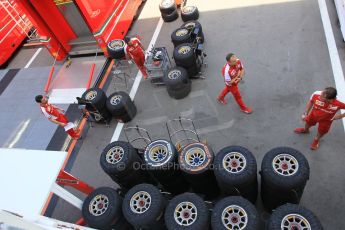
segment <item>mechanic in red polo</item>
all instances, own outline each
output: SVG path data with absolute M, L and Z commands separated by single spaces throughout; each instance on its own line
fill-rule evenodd
M 68 121 L 67 117 L 63 114 L 64 112 L 63 110 L 55 106 L 48 103 L 48 98 L 44 96 L 40 95 L 35 96 L 35 101 L 40 104 L 40 107 L 42 112 L 50 121 L 63 127 L 70 137 L 74 139 L 79 139 L 80 137 L 80 131 L 75 130 L 75 127 L 73 123 Z
M 144 65 L 145 61 L 145 50 L 139 39 L 136 37 L 130 38 L 132 37 L 126 36 L 124 39 L 125 43 L 126 43 L 125 47 L 125 51 L 126 55 L 129 59 L 133 60 L 141 72 L 145 80 L 148 76 L 146 68 Z
M 328 87 L 321 91 L 317 91 L 312 94 L 310 100 L 307 104 L 305 111 L 302 116 L 302 120 L 305 121 L 305 127 L 301 128 L 297 128 L 294 130 L 296 133 L 303 134 L 309 133 L 310 128 L 318 123 L 318 129 L 317 134 L 312 143 L 310 148 L 313 150 L 317 149 L 319 145 L 319 141 L 329 130 L 333 121 L 344 118 L 345 114 L 335 114 L 341 109 L 345 109 L 345 103 L 340 102 L 336 98 L 337 94 L 337 90 L 332 87 Z
M 217 99 L 220 103 L 225 104 L 227 104 L 226 100 L 224 99 L 226 95 L 230 92 L 231 92 L 235 99 L 237 103 L 240 107 L 241 111 L 248 114 L 252 113 L 252 109 L 246 106 L 242 99 L 240 92 L 238 88 L 238 84 L 242 79 L 245 73 L 244 68 L 241 62 L 233 53 L 229 53 L 226 57 L 226 62 L 222 69 L 222 74 L 224 78 L 225 86 L 223 90 L 220 93 Z

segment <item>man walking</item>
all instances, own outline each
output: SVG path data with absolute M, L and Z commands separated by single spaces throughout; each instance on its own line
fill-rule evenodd
M 146 68 L 144 65 L 145 61 L 145 55 L 144 50 L 145 50 L 139 39 L 135 37 L 131 38 L 128 36 L 127 35 L 124 39 L 124 40 L 126 43 L 125 50 L 124 48 L 127 57 L 134 61 L 137 66 L 141 72 L 145 80 L 148 76 Z
M 341 109 L 345 109 L 345 104 L 341 102 L 336 99 L 337 94 L 337 90 L 332 87 L 328 87 L 321 91 L 317 91 L 312 94 L 310 100 L 307 104 L 305 111 L 302 116 L 302 120 L 305 122 L 305 127 L 301 128 L 297 128 L 293 131 L 300 134 L 305 134 L 309 133 L 310 127 L 315 126 L 318 122 L 318 129 L 317 134 L 312 143 L 310 148 L 315 151 L 319 146 L 319 141 L 329 130 L 333 121 L 344 118 L 345 114 L 335 114 Z
M 59 108 L 48 103 L 48 98 L 44 96 L 40 95 L 35 96 L 35 101 L 40 104 L 40 109 L 41 107 L 42 112 L 50 121 L 63 127 L 70 137 L 74 139 L 79 139 L 80 137 L 80 132 L 75 130 L 74 124 L 73 123 L 68 121 L 67 117 L 63 114 L 64 112 L 63 110 Z
M 252 113 L 252 109 L 246 106 L 242 99 L 240 92 L 238 88 L 238 84 L 242 79 L 245 73 L 244 68 L 241 62 L 233 53 L 229 53 L 226 57 L 226 62 L 222 69 L 222 74 L 224 78 L 225 86 L 223 90 L 220 93 L 217 99 L 220 103 L 225 104 L 223 105 L 227 104 L 226 100 L 224 99 L 226 95 L 230 92 L 231 92 L 238 105 L 240 106 L 241 111 L 248 114 Z

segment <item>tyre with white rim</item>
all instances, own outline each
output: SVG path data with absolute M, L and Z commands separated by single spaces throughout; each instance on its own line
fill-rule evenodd
M 214 154 L 211 148 L 204 144 L 199 142 L 195 142 L 185 146 L 180 153 L 179 158 L 179 164 L 182 171 L 187 181 L 190 183 L 191 187 L 195 193 L 200 193 L 205 195 L 207 199 L 212 199 L 218 196 L 220 191 L 212 169 Z
M 124 216 L 130 224 L 131 224 L 137 229 L 151 229 L 155 230 L 162 229 L 166 229 L 164 223 L 164 211 L 167 204 L 167 200 L 156 187 L 150 184 L 139 184 L 130 189 L 126 194 L 123 201 L 122 210 Z
M 187 68 L 193 66 L 196 62 L 196 56 L 195 54 L 193 45 L 190 43 L 184 43 L 180 45 L 179 45 L 174 48 L 173 55 L 176 65 L 179 66 Z
M 178 194 L 184 192 L 188 190 L 189 186 L 185 179 L 182 177 L 181 172 L 178 167 L 177 159 L 178 153 L 174 145 L 170 142 L 166 140 L 161 139 L 151 142 L 146 148 L 144 154 L 144 158 L 147 168 L 156 179 L 163 187 L 167 191 L 173 194 Z
M 175 66 L 168 70 L 168 72 L 163 76 L 163 80 L 167 88 L 172 90 L 176 90 L 180 89 L 189 84 L 190 84 L 189 76 L 187 71 L 185 68 L 177 66 Z
M 197 20 L 199 17 L 199 12 L 197 7 L 195 6 L 184 6 L 181 10 L 181 17 L 184 22 L 186 22 L 192 20 Z
M 163 14 L 170 14 L 174 12 L 177 8 L 176 4 L 174 0 L 162 0 L 159 6 L 160 12 Z
M 83 218 L 88 225 L 93 228 L 100 229 L 109 229 L 109 230 L 114 228 L 123 230 L 132 228 L 125 219 L 122 214 L 121 208 L 122 206 L 122 199 L 119 195 L 114 189 L 107 187 L 101 187 L 96 189 L 91 193 L 87 196 L 83 203 L 82 210 L 82 214 Z
M 294 204 L 285 204 L 275 209 L 273 213 L 269 219 L 266 224 L 266 230 L 295 230 L 293 229 L 300 230 L 322 230 L 323 228 L 320 222 L 316 216 L 313 212 L 301 206 Z
M 196 229 L 201 230 L 205 230 L 209 229 L 210 225 L 210 214 L 208 209 L 203 199 L 197 195 L 193 193 L 184 193 L 174 197 L 169 203 L 165 211 L 164 219 L 168 230 L 194 230 Z
M 220 150 L 216 155 L 214 163 L 214 172 L 219 186 L 224 194 L 230 196 L 242 196 L 249 200 L 253 203 L 255 203 L 257 196 L 258 192 L 257 173 L 257 165 L 256 160 L 253 154 L 247 149 L 243 147 L 239 146 L 229 146 Z
M 192 21 L 188 21 L 183 24 L 182 24 L 180 28 L 186 28 L 191 32 L 189 33 L 193 33 L 197 31 L 196 35 L 197 39 L 200 43 L 204 43 L 204 39 L 205 41 L 202 25 L 196 20 L 190 20 Z
M 118 91 L 120 92 L 115 92 L 109 96 L 106 102 L 106 106 L 110 113 L 117 119 L 121 122 L 128 122 L 134 118 L 137 112 L 137 111 L 136 107 L 134 103 L 126 92 Z
M 178 20 L 179 15 L 177 11 L 178 10 L 174 10 L 172 13 L 168 14 L 166 14 L 162 13 L 161 15 L 164 22 L 171 22 L 176 20 L 177 18 Z
M 102 89 L 98 88 L 91 88 L 89 89 L 88 89 L 83 93 L 81 98 L 89 102 L 91 104 L 86 104 L 86 108 L 88 111 L 92 111 L 101 110 L 104 108 L 106 103 L 107 97 L 105 93 Z
M 117 39 L 110 41 L 107 45 L 107 50 L 110 58 L 115 59 L 121 59 L 125 57 L 125 49 L 124 51 L 125 44 L 124 40 L 118 39 Z
M 211 221 L 212 229 L 223 230 L 229 229 L 244 230 L 256 230 L 260 229 L 259 220 L 259 215 L 254 205 L 247 200 L 240 196 L 230 196 L 222 199 L 217 202 L 212 210 Z
M 269 211 L 285 203 L 291 203 L 298 204 L 302 196 L 306 184 L 309 178 L 310 171 L 308 162 L 302 153 L 295 149 L 287 147 L 278 147 L 267 152 L 263 159 L 260 172 L 261 176 L 261 195 L 265 208 Z
M 191 31 L 189 29 L 182 27 L 183 28 L 179 28 L 173 31 L 171 35 L 171 40 L 175 47 L 181 44 L 186 43 L 190 43 L 192 42 L 191 37 Z
M 100 159 L 100 164 L 105 173 L 106 173 L 125 191 L 129 189 L 133 186 L 140 183 L 151 182 L 150 177 L 146 171 L 142 170 L 141 166 L 143 163 L 136 150 L 132 145 L 127 142 L 121 141 L 116 141 L 107 145 L 102 152 Z

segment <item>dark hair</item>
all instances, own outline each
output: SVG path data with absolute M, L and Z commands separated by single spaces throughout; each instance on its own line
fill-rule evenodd
M 129 36 L 126 36 L 125 35 L 124 40 L 127 44 L 130 40 L 132 38 Z
M 38 103 L 41 103 L 43 98 L 43 96 L 42 95 L 38 95 L 35 97 L 35 101 Z
M 229 61 L 230 61 L 231 57 L 235 55 L 233 53 L 229 53 L 228 55 L 227 53 L 226 60 Z
M 326 99 L 332 100 L 330 99 L 335 99 L 337 95 L 337 90 L 333 87 L 326 87 L 324 90 Z

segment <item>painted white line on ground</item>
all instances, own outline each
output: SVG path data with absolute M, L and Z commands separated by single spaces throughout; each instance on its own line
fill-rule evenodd
M 155 44 L 161 29 L 163 24 L 163 22 L 162 18 L 160 18 L 153 35 L 151 40 L 148 46 L 148 49 L 151 49 Z M 135 96 L 141 81 L 142 77 L 142 75 L 140 71 L 137 74 L 134 82 L 129 95 L 133 100 Z M 118 123 L 116 127 L 113 135 L 110 142 L 113 142 L 118 140 L 124 125 L 123 123 Z
M 336 44 L 328 12 L 327 7 L 325 0 L 318 0 L 319 7 L 325 34 L 331 62 L 335 84 L 338 94 L 337 98 L 344 103 L 345 99 L 345 83 L 344 76 Z M 342 119 L 344 130 L 345 132 L 345 118 L 343 119 Z M 345 111 L 342 110 L 343 114 Z
M 40 52 L 41 52 L 42 48 L 39 48 L 31 58 L 24 68 L 28 68 L 32 63 L 36 57 L 37 57 Z

